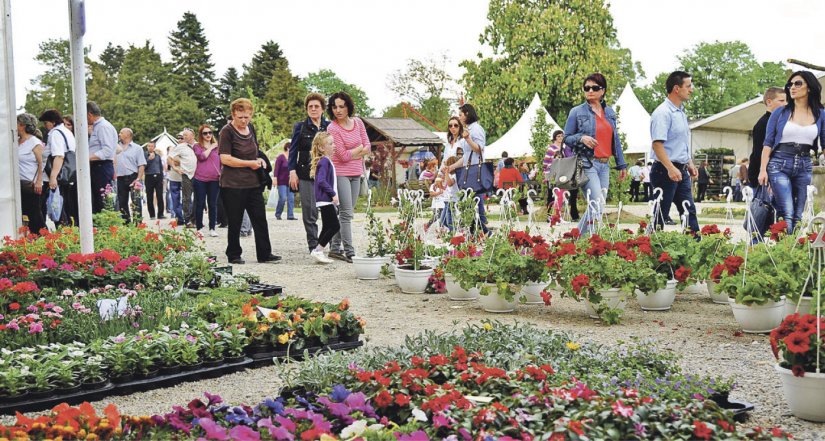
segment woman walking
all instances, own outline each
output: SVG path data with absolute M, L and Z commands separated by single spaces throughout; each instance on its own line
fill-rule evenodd
M 219 194 L 219 183 L 221 172 L 221 162 L 218 151 L 218 145 L 214 137 L 214 131 L 209 125 L 205 124 L 200 126 L 198 133 L 198 141 L 193 147 L 197 160 L 196 170 L 192 181 L 195 201 L 195 211 L 194 215 L 196 228 L 199 232 L 204 228 L 203 219 L 204 206 L 208 206 L 209 236 L 217 237 L 216 227 L 217 219 L 217 202 Z
M 586 101 L 570 110 L 565 127 L 565 144 L 570 145 L 583 160 L 583 170 L 589 180 L 583 188 L 588 206 L 579 224 L 581 234 L 588 233 L 592 224 L 600 221 L 603 211 L 607 192 L 609 187 L 610 157 L 615 157 L 616 167 L 619 171 L 619 180 L 625 179 L 627 165 L 623 156 L 621 143 L 616 126 L 617 117 L 615 112 L 604 100 L 608 82 L 601 73 L 593 73 L 585 78 L 583 85 Z
M 37 130 L 37 119 L 33 114 L 24 113 L 17 116 L 18 144 L 18 163 L 20 179 L 21 202 L 22 214 L 28 218 L 28 226 L 30 234 L 38 234 L 46 225 L 40 207 L 40 202 L 43 186 L 43 142 L 34 135 Z
M 787 105 L 774 111 L 768 120 L 758 179 L 760 185 L 770 184 L 774 197 L 778 217 L 786 220 L 788 233 L 792 233 L 799 224 L 807 201 L 807 186 L 812 182 L 812 166 L 811 151 L 816 152 L 818 139 L 820 146 L 825 144 L 825 115 L 821 101 L 821 87 L 816 77 L 810 71 L 798 71 L 793 73 L 785 87 L 786 96 L 790 98 Z
M 459 120 L 462 125 L 466 127 L 461 133 L 465 145 L 462 160 L 450 166 L 449 170 L 452 171 L 458 168 L 473 165 L 477 165 L 483 162 L 484 150 L 486 146 L 486 132 L 479 123 L 479 119 L 475 108 L 469 104 L 465 104 L 459 107 Z M 477 195 L 479 199 L 477 208 L 479 216 L 479 222 L 481 230 L 485 235 L 489 233 L 484 205 L 484 195 Z M 473 231 L 475 231 L 475 226 L 472 227 Z
M 461 135 L 464 131 L 464 127 L 458 116 L 453 116 L 448 121 L 447 145 L 442 156 L 442 165 L 451 157 L 456 157 L 459 149 L 465 150 L 465 142 Z
M 354 208 L 359 195 L 361 178 L 364 172 L 364 163 L 363 158 L 370 154 L 371 148 L 364 124 L 360 118 L 354 117 L 355 105 L 351 97 L 346 92 L 339 92 L 332 95 L 329 99 L 327 107 L 328 115 L 332 120 L 327 129 L 333 139 L 334 145 L 334 153 L 331 158 L 335 169 L 338 190 L 340 231 L 332 239 L 329 257 L 352 263 L 351 257 L 355 255 L 355 250 L 352 238 L 352 223 Z
M 310 172 L 310 176 L 314 181 L 316 206 L 321 215 L 322 223 L 322 229 L 318 237 L 318 243 L 311 255 L 317 262 L 327 264 L 332 263 L 331 259 L 324 255 L 324 249 L 338 232 L 340 228 L 337 211 L 337 207 L 339 204 L 337 180 L 335 167 L 330 158 L 335 148 L 332 136 L 326 132 L 319 132 L 314 139 L 312 145 L 312 160 Z
M 240 231 L 244 212 L 248 213 L 254 231 L 257 262 L 262 263 L 281 261 L 281 257 L 273 254 L 268 232 L 264 200 L 262 195 L 264 182 L 259 169 L 266 166 L 266 160 L 259 157 L 259 149 L 254 130 L 249 124 L 254 110 L 251 100 L 241 98 L 232 102 L 230 106 L 232 121 L 222 128 L 219 135 L 219 150 L 221 163 L 223 167 L 220 179 L 220 194 L 227 212 L 228 222 L 228 243 L 225 252 L 230 264 L 244 264 L 240 242 Z
M 287 220 L 295 220 L 294 213 L 294 194 L 289 187 L 289 178 L 288 157 L 291 143 L 285 143 L 283 152 L 278 157 L 275 162 L 274 169 L 278 194 L 278 199 L 275 216 L 280 221 L 285 204 L 287 205 Z

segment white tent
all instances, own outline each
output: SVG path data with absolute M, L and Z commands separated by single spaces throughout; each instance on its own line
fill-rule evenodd
M 544 112 L 546 120 L 550 127 L 550 132 L 561 129 L 556 122 L 545 109 L 538 94 L 535 94 L 533 99 L 524 113 L 511 129 L 496 141 L 485 148 L 484 155 L 484 159 L 496 159 L 501 158 L 502 152 L 506 151 L 511 158 L 533 156 L 533 151 L 530 145 L 531 133 L 537 112 L 540 108 Z
M 650 115 L 644 108 L 628 83 L 613 107 L 619 115 L 618 124 L 618 130 L 625 135 L 625 155 L 632 154 L 639 154 L 644 155 L 645 161 L 649 158 L 652 145 L 650 134 Z
M 154 142 L 156 150 L 161 153 L 162 157 L 167 156 L 168 150 L 178 144 L 176 138 L 169 134 L 166 128 L 164 128 L 164 131 L 160 134 L 151 139 L 151 142 Z M 142 145 L 145 149 L 146 144 Z

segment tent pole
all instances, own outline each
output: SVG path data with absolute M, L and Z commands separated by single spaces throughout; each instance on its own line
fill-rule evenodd
M 0 176 L 0 237 L 8 236 L 13 238 L 17 237 L 19 227 L 22 226 L 22 220 L 20 198 L 20 186 L 17 153 L 16 107 L 14 77 L 14 72 L 10 0 L 0 0 L 0 10 L 3 16 L 0 23 L 0 35 L 2 35 L 2 45 L 0 49 L 0 63 L 3 67 L 0 73 L 0 134 Z
M 70 46 L 72 77 L 73 105 L 75 120 L 76 145 L 77 167 L 77 186 L 81 253 L 89 254 L 94 252 L 94 246 L 92 214 L 90 171 L 88 136 L 85 136 L 88 132 L 86 87 L 85 80 L 85 66 L 83 40 L 86 28 L 85 17 L 85 0 L 69 0 L 70 34 Z

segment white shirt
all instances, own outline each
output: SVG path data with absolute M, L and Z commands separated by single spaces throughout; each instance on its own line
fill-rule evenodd
M 42 145 L 42 141 L 36 137 L 32 135 L 26 141 L 18 144 L 18 161 L 20 178 L 21 180 L 32 181 L 36 178 L 37 170 L 37 159 L 32 150 L 39 145 Z
M 799 125 L 791 121 L 788 121 L 785 126 L 781 138 L 781 143 L 794 143 L 812 145 L 818 134 L 818 126 L 815 124 L 804 126 Z
M 447 143 L 444 151 L 442 157 L 442 165 L 448 158 L 452 157 L 457 156 L 457 152 L 460 147 L 465 154 L 467 150 L 465 139 L 459 138 L 452 144 Z
M 650 183 L 650 176 L 651 168 L 650 166 L 646 166 L 644 167 L 643 168 L 643 183 Z
M 443 197 L 443 193 L 437 196 L 431 197 L 431 209 L 443 209 L 445 201 Z M 432 184 L 430 187 L 430 193 L 432 194 L 436 189 L 436 184 Z
M 43 158 L 43 167 L 44 171 L 49 156 L 60 156 L 65 157 L 65 151 L 75 152 L 76 148 L 75 136 L 61 123 L 52 128 L 52 129 L 49 133 L 48 139 L 42 154 Z M 43 174 L 44 183 L 49 181 L 48 177 L 44 172 Z M 61 134 L 65 135 L 65 139 Z

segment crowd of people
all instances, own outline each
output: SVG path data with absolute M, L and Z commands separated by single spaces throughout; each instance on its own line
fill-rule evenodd
M 257 262 L 277 262 L 282 258 L 272 253 L 263 192 L 268 187 L 279 194 L 275 217 L 280 220 L 286 207 L 288 220 L 294 220 L 294 192 L 298 193 L 309 254 L 321 264 L 335 259 L 351 263 L 356 252 L 351 224 L 362 185 L 374 188 L 383 172 L 381 164 L 370 162 L 371 147 L 364 122 L 355 116 L 355 103 L 349 95 L 341 91 L 327 98 L 315 92 L 304 99 L 306 118 L 294 124 L 292 137 L 273 167 L 261 148 L 251 121 L 254 110 L 251 100 L 242 98 L 231 102 L 229 122 L 218 131 L 207 124 L 183 129 L 165 156 L 151 141 L 143 147 L 135 143 L 133 130 L 125 126 L 118 132 L 95 102 L 88 102 L 87 111 L 92 211 L 99 214 L 106 207 L 111 193 L 116 193 L 115 205 L 126 223 L 141 219 L 145 197 L 150 219 L 165 219 L 166 212 L 180 224 L 217 238 L 216 228 L 227 227 L 226 255 L 230 263 L 243 264 L 240 237 L 254 232 Z M 581 217 L 576 207 L 577 188 L 565 195 L 548 185 L 547 202 L 550 217 L 561 215 L 563 197 L 568 197 L 571 218 L 579 221 L 579 230 L 586 234 L 601 218 L 610 182 L 611 158 L 620 180 L 629 175 L 632 200 L 649 200 L 655 188 L 663 190 L 653 225 L 660 227 L 669 222 L 670 205 L 687 211 L 688 228 L 699 231 L 692 189 L 693 180 L 698 181 L 697 201 L 703 200 L 711 180 L 706 162 L 695 167 L 684 106 L 694 92 L 690 74 L 676 70 L 666 80 L 667 96 L 651 115 L 652 162 L 638 162 L 628 168 L 623 155 L 615 111 L 606 103 L 607 79 L 597 72 L 582 80 L 583 102 L 570 110 L 564 130 L 555 131 L 541 166 L 546 174 L 556 159 L 577 156 L 587 181 L 581 188 L 587 209 Z M 801 220 L 812 172 L 811 154 L 825 138 L 825 114 L 822 110 L 820 84 L 810 71 L 793 72 L 784 88 L 772 87 L 765 92 L 766 112 L 754 127 L 753 153 L 731 170 L 731 181 L 738 195 L 745 184 L 770 193 L 778 214 L 792 232 Z M 78 224 L 74 119 L 51 108 L 38 117 L 25 113 L 17 116 L 22 207 L 31 232 L 40 233 L 49 217 L 57 226 Z M 457 177 L 458 170 L 485 162 L 486 133 L 472 104 L 463 104 L 448 122 L 447 142 L 439 160 L 427 158 L 418 179 L 428 180 L 434 215 L 432 221 L 453 229 L 452 206 L 464 184 Z M 506 188 L 538 178 L 538 169 L 505 156 L 495 169 L 497 187 Z M 478 201 L 476 227 L 486 234 L 489 230 L 483 197 Z M 37 126 L 42 121 L 47 137 Z M 324 229 L 318 231 L 319 214 Z

